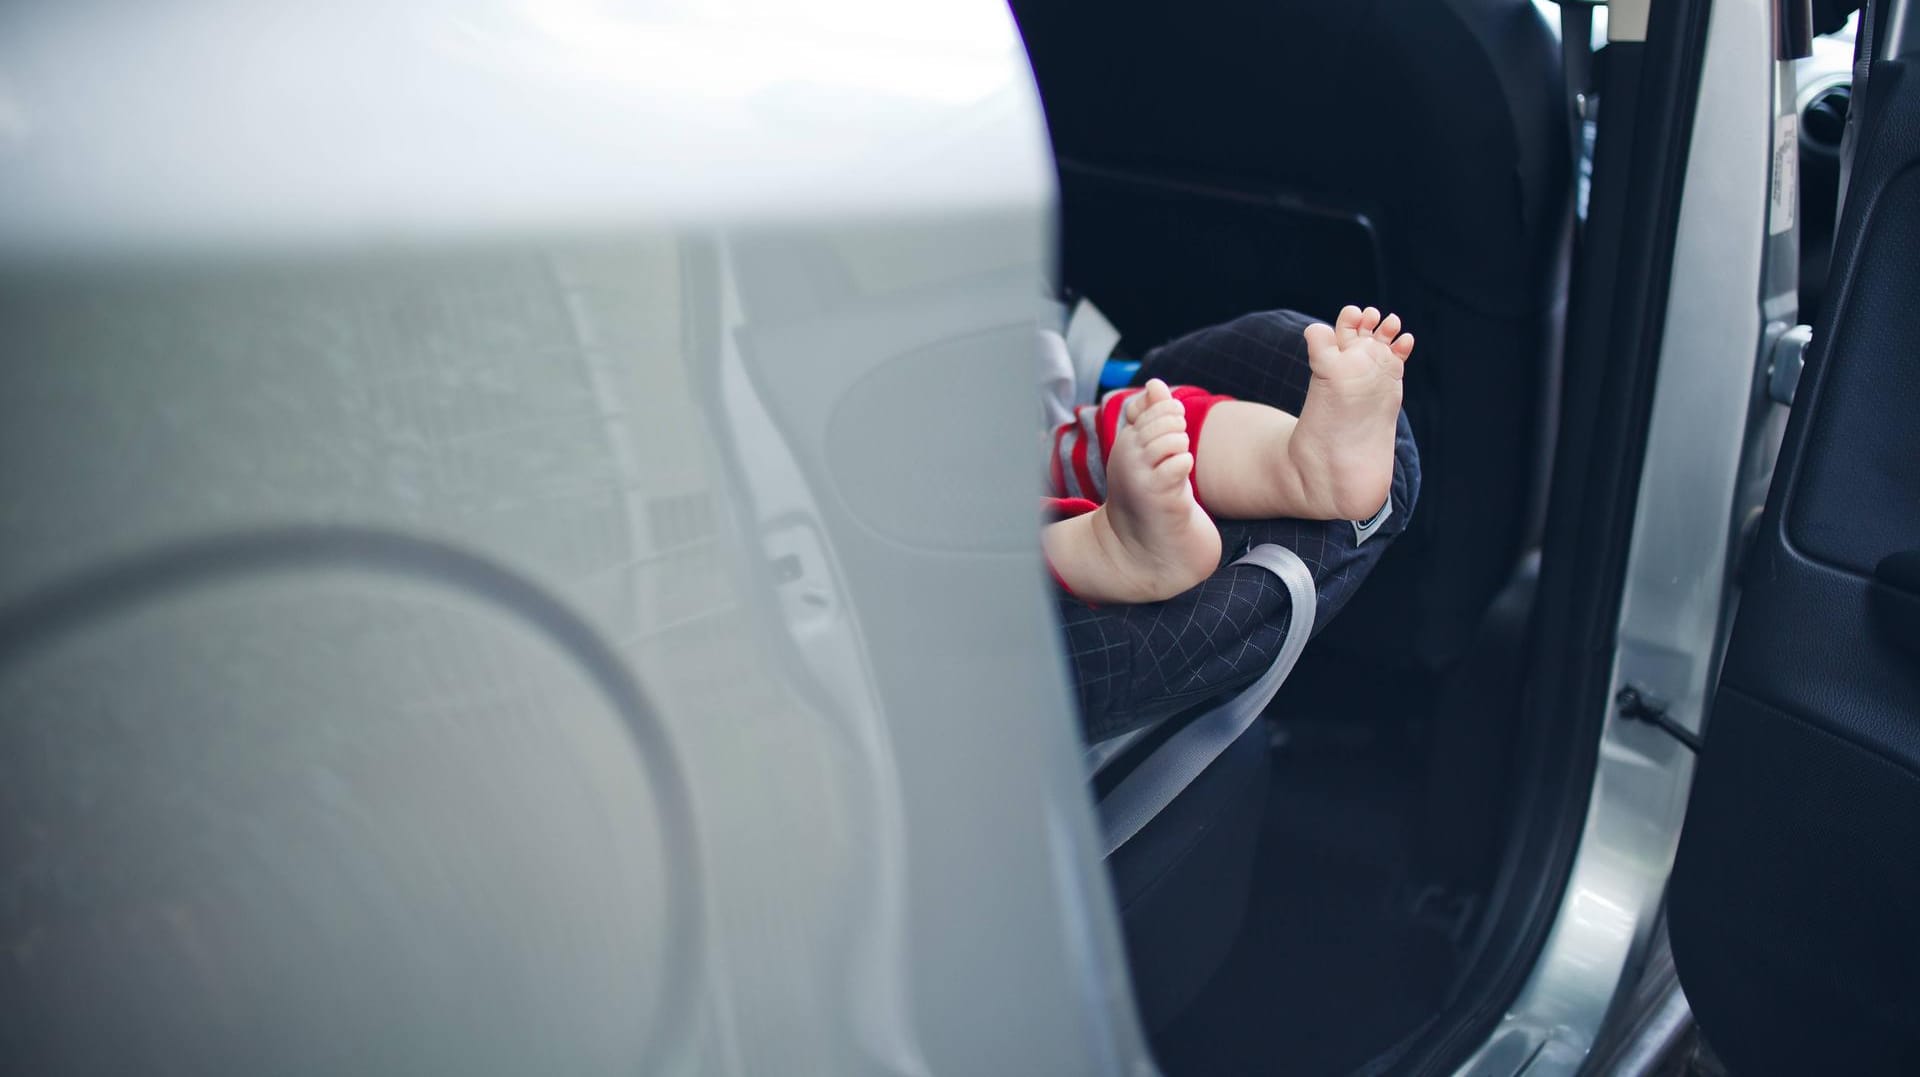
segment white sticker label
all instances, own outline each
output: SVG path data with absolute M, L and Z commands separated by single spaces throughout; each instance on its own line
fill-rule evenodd
M 1356 537 L 1356 546 L 1361 545 L 1375 534 L 1392 514 L 1392 504 L 1390 495 L 1384 506 L 1365 522 L 1352 521 Z
M 1795 226 L 1798 192 L 1798 114 L 1790 112 L 1778 118 L 1772 160 L 1772 171 L 1770 191 L 1769 235 L 1778 235 L 1789 231 Z

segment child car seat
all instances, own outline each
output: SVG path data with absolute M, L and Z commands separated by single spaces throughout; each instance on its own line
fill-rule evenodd
M 1223 961 L 1243 920 L 1267 782 L 1267 736 L 1259 718 L 1312 636 L 1338 612 L 1411 517 L 1420 486 L 1419 459 L 1404 415 L 1396 439 L 1394 475 L 1387 510 L 1368 530 L 1348 521 L 1223 521 L 1222 538 L 1232 560 L 1194 590 L 1161 603 L 1096 608 L 1063 593 L 1057 599 L 1090 745 L 1088 757 L 1141 1015 L 1150 1028 L 1165 1024 L 1194 996 Z M 1189 335 L 1148 354 L 1138 375 L 1196 385 L 1299 412 L 1309 376 L 1302 333 L 1312 319 L 1284 310 L 1251 315 Z
M 1162 721 L 1092 746 L 1087 754 L 1099 795 L 1102 837 L 1133 968 L 1137 1001 L 1150 1026 L 1158 1026 L 1181 1009 L 1220 964 L 1243 916 L 1268 773 L 1265 731 L 1258 719 L 1304 648 L 1313 626 L 1316 591 L 1310 569 L 1295 553 L 1277 545 L 1262 544 L 1231 565 L 1273 574 L 1287 597 L 1280 654 L 1254 684 L 1184 721 Z
M 1288 596 L 1271 575 L 1235 561 L 1189 592 L 1160 603 L 1096 607 L 1061 592 L 1057 599 L 1088 741 L 1100 743 L 1249 684 L 1279 657 L 1289 624 Z M 1293 310 L 1255 313 L 1190 334 L 1147 353 L 1136 379 L 1156 377 L 1299 413 L 1310 376 L 1302 333 L 1314 320 Z M 1389 545 L 1411 522 L 1421 482 L 1420 459 L 1407 418 L 1400 416 L 1390 497 L 1383 515 L 1365 527 L 1351 521 L 1219 521 L 1225 555 L 1231 560 L 1264 543 L 1293 551 L 1307 563 L 1316 586 L 1314 631 L 1325 627 L 1353 595 Z

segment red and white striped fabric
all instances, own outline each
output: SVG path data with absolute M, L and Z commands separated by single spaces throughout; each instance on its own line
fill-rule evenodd
M 1056 426 L 1049 440 L 1048 478 L 1045 510 L 1054 518 L 1064 518 L 1092 511 L 1106 499 L 1106 462 L 1118 432 L 1126 424 L 1125 403 L 1142 389 L 1128 388 L 1107 393 L 1098 403 L 1074 408 L 1072 420 Z M 1204 509 L 1197 480 L 1197 462 L 1202 428 L 1211 406 L 1231 398 L 1191 386 L 1175 386 L 1171 395 L 1184 406 L 1190 447 L 1196 456 L 1196 470 L 1190 481 Z

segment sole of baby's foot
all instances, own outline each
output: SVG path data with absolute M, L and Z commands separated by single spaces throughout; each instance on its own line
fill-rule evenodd
M 1190 482 L 1193 464 L 1183 408 L 1164 383 L 1156 379 L 1126 401 L 1126 422 L 1121 425 L 1105 464 L 1108 499 L 1089 521 L 1116 594 L 1108 601 L 1145 602 L 1164 600 L 1196 586 L 1217 568 L 1222 543 L 1217 528 L 1195 499 Z
M 1397 419 L 1402 405 L 1404 366 L 1415 344 L 1412 334 L 1402 332 L 1399 316 L 1348 305 L 1332 325 L 1309 325 L 1305 335 L 1312 374 L 1297 425 L 1288 443 L 1288 453 L 1321 518 L 1361 520 L 1370 517 L 1386 502 L 1391 487 Z

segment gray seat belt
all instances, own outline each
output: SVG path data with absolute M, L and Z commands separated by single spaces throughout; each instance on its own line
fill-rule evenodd
M 1102 741 L 1087 748 L 1084 754 L 1085 769 L 1089 777 L 1095 777 L 1127 750 L 1163 723 L 1163 719 L 1126 733 Z
M 1310 570 L 1294 551 L 1272 544 L 1262 544 L 1232 564 L 1252 564 L 1275 574 L 1285 586 L 1291 599 L 1291 619 L 1278 656 L 1263 676 L 1235 697 L 1193 719 L 1122 780 L 1099 804 L 1106 857 L 1130 840 L 1165 809 L 1255 722 L 1292 670 L 1313 630 L 1318 595 Z

